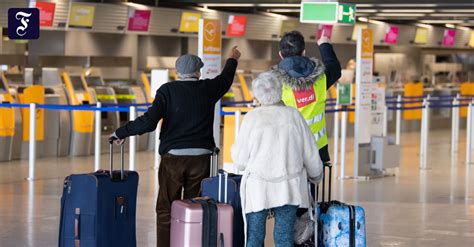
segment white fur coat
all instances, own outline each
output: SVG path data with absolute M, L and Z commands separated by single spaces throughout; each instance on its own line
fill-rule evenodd
M 238 166 L 239 170 L 244 171 L 244 175 L 241 187 L 241 195 L 244 213 L 257 212 L 266 209 L 287 205 L 294 205 L 306 208 L 310 206 L 309 202 L 307 182 L 308 177 L 314 182 L 319 182 L 323 171 L 321 162 L 313 133 L 309 129 L 306 122 L 297 109 L 281 105 L 259 107 L 247 113 L 242 123 L 238 137 L 232 148 L 232 157 L 234 164 Z

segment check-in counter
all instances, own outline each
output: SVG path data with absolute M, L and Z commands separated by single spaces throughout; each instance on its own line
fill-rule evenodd
M 21 121 L 16 121 L 19 131 L 15 131 L 15 137 L 13 143 L 12 159 L 28 159 L 29 151 L 29 141 L 31 137 L 29 136 L 30 120 L 30 112 L 29 108 L 21 108 L 19 110 L 21 117 Z M 19 104 L 28 104 L 32 103 L 41 104 L 45 104 L 45 95 L 46 91 L 44 87 L 40 85 L 33 85 L 28 87 L 22 86 L 18 86 L 16 97 Z M 36 134 L 35 138 L 37 143 L 36 157 L 38 158 L 43 157 L 45 153 L 44 151 L 45 133 L 44 129 L 45 123 L 45 113 L 44 109 L 36 108 Z
M 71 136 L 71 116 L 70 111 L 63 110 L 59 111 L 46 111 L 46 120 L 50 117 L 55 119 L 53 126 L 58 126 L 58 128 L 46 128 L 46 132 L 45 135 L 56 141 L 57 149 L 56 153 L 58 157 L 68 156 L 69 152 Z M 60 74 L 58 68 L 42 68 L 42 77 L 40 81 L 41 84 L 47 87 L 47 91 L 51 90 L 53 94 L 46 94 L 46 98 L 45 100 L 46 104 L 52 104 L 67 105 L 68 103 L 66 89 L 63 83 L 62 83 Z
M 82 111 L 76 110 L 74 111 L 70 111 L 70 117 L 72 124 L 72 129 L 70 143 L 69 154 L 72 156 L 82 156 L 89 155 L 92 145 L 94 122 L 94 111 Z M 62 72 L 63 83 L 65 84 L 67 92 L 67 100 L 69 105 L 83 105 L 95 103 L 85 82 L 82 75 L 70 75 L 66 72 Z
M 95 102 L 99 102 L 103 104 L 118 104 L 114 89 L 110 86 L 106 86 L 104 81 L 103 81 L 102 77 L 93 75 L 95 76 L 84 76 L 84 82 L 90 90 L 89 91 L 93 101 Z M 102 126 L 101 135 L 101 153 L 107 153 L 109 149 L 108 139 L 111 134 L 120 126 L 120 117 L 119 112 L 102 112 L 101 117 L 102 115 L 101 122 Z M 93 138 L 90 153 L 93 153 L 94 147 L 94 140 Z M 115 150 L 118 152 L 118 149 Z
M 120 104 L 141 104 L 148 103 L 145 94 L 144 89 L 138 86 L 131 86 L 124 83 L 112 83 L 113 89 L 114 89 L 117 101 Z M 137 151 L 143 151 L 148 149 L 149 134 L 145 134 L 137 137 Z M 120 112 L 120 126 L 122 126 L 128 122 L 130 118 L 129 112 Z M 137 116 L 144 114 L 142 113 L 138 113 L 137 111 Z
M 15 110 L 12 108 L 0 108 L 0 161 L 8 161 L 12 159 L 12 150 L 13 140 L 15 132 Z M 13 103 L 13 98 L 9 91 L 9 87 L 5 77 L 2 72 L 0 75 L 0 103 Z
M 137 81 L 138 82 L 137 84 L 141 86 L 144 89 L 145 97 L 148 103 L 152 103 L 154 99 L 153 95 L 154 97 L 155 92 L 151 92 L 150 75 L 144 72 L 141 72 L 139 77 Z M 154 150 L 155 146 L 155 134 L 158 132 L 151 132 L 147 134 L 149 135 L 148 142 L 147 147 L 148 145 L 148 150 Z

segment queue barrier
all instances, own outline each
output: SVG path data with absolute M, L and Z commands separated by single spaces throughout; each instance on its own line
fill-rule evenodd
M 131 119 L 135 118 L 137 112 L 146 112 L 148 108 L 142 108 L 145 106 L 150 106 L 150 104 L 107 104 L 101 105 L 100 103 L 87 105 L 70 105 L 32 104 L 5 103 L 0 103 L 0 108 L 30 108 L 30 115 L 34 116 L 36 109 L 55 110 L 82 111 L 93 111 L 97 113 L 104 112 L 131 112 Z M 443 97 L 444 99 L 437 100 L 430 98 L 425 98 L 422 100 L 423 106 L 405 107 L 401 106 L 405 101 L 396 100 L 397 106 L 393 107 L 386 107 L 387 110 L 403 111 L 417 109 L 427 110 L 431 108 L 453 108 L 468 107 L 468 140 L 467 144 L 469 148 L 472 147 L 470 135 L 473 131 L 470 125 L 473 122 L 472 103 L 454 104 L 435 104 L 431 105 L 431 103 L 439 103 L 448 102 L 447 97 Z M 347 113 L 356 110 L 347 106 L 343 106 L 339 109 L 337 104 L 334 104 L 335 108 L 326 109 L 326 113 L 330 114 L 339 112 L 343 113 L 342 139 L 341 146 L 346 141 L 345 128 L 344 123 L 347 122 Z M 29 173 L 28 180 L 32 180 L 36 177 L 34 171 L 35 165 L 35 139 L 30 137 L 30 141 Z M 30 117 L 30 126 L 32 126 L 29 131 L 30 136 L 35 136 L 36 126 L 36 117 Z M 422 126 L 423 141 L 421 147 L 425 151 L 427 145 L 425 132 L 427 131 L 427 125 L 423 121 Z M 224 111 L 221 109 L 221 116 L 232 115 L 236 115 L 245 114 L 245 112 L 237 111 Z M 455 101 L 462 102 L 472 100 L 474 103 L 474 99 L 455 97 L 449 97 Z M 130 167 L 135 168 L 135 153 L 130 154 Z M 466 162 L 471 164 L 471 159 L 470 152 L 466 152 L 467 154 Z M 136 142 L 132 140 L 130 144 L 130 149 L 133 153 L 136 149 L 132 147 Z M 95 157 L 95 168 L 99 167 L 99 157 Z M 96 136 L 100 134 L 100 125 L 98 128 L 96 120 Z M 420 152 L 426 160 L 426 151 Z M 236 123 L 240 123 L 240 118 L 236 118 Z M 341 155 L 345 154 L 345 150 L 341 150 Z M 426 116 L 421 120 L 428 121 Z M 341 163 L 344 162 L 344 157 L 341 157 Z M 96 156 L 100 155 L 100 152 L 95 152 Z M 455 123 L 454 117 L 453 113 L 453 123 Z M 453 131 L 455 129 L 453 124 Z
M 467 119 L 466 165 L 473 164 L 472 157 L 473 139 L 472 135 L 474 131 L 473 121 L 474 113 L 474 98 L 460 97 L 439 97 L 439 99 L 435 99 L 428 97 L 422 98 L 422 100 L 415 100 L 418 103 L 423 103 L 419 106 L 401 106 L 405 103 L 413 103 L 414 100 L 402 101 L 400 95 L 397 100 L 389 104 L 396 104 L 396 106 L 385 107 L 385 115 L 388 110 L 397 111 L 397 126 L 396 130 L 397 140 L 397 146 L 400 142 L 400 127 L 401 111 L 418 110 L 422 110 L 420 145 L 420 169 L 427 169 L 427 157 L 429 118 L 429 109 L 444 108 L 448 108 L 453 109 L 452 120 L 452 146 L 451 150 L 453 155 L 458 151 L 459 119 L 460 118 L 459 109 L 466 106 L 468 110 Z M 335 104 L 335 108 L 330 109 L 326 109 L 325 113 L 333 113 L 342 112 L 341 141 L 341 155 L 340 159 L 341 165 L 341 177 L 344 177 L 346 136 L 347 126 L 347 113 L 356 111 L 348 106 L 337 107 L 340 105 Z M 337 141 L 339 136 L 337 132 L 339 124 L 335 119 L 335 148 L 335 153 L 334 160 L 337 161 Z M 239 116 L 248 112 L 234 111 L 225 111 L 221 110 L 221 116 L 234 115 Z M 384 136 L 387 132 L 387 118 L 385 117 Z M 240 125 L 240 117 L 236 119 L 236 126 Z M 238 133 L 237 130 L 234 139 L 237 138 Z M 459 103 L 461 102 L 470 102 L 468 103 Z M 453 102 L 448 104 L 445 102 Z
M 86 105 L 65 105 L 43 104 L 37 104 L 33 103 L 27 104 L 23 104 L 3 102 L 4 103 L 0 103 L 0 108 L 14 108 L 29 109 L 29 136 L 36 136 L 36 109 L 53 110 L 82 111 L 91 111 L 96 112 L 95 137 L 95 149 L 94 166 L 95 170 L 100 170 L 100 144 L 101 128 L 100 124 L 101 118 L 100 112 L 130 112 L 130 119 L 135 119 L 137 112 L 146 112 L 147 108 L 137 108 L 139 107 L 148 106 L 151 104 L 115 104 L 101 105 L 101 103 Z M 36 138 L 29 138 L 29 156 L 28 158 L 29 168 L 27 180 L 35 180 L 36 149 Z M 131 170 L 135 170 L 136 137 L 130 137 L 130 154 L 129 156 L 130 160 L 129 165 Z M 157 134 L 155 138 L 160 138 Z

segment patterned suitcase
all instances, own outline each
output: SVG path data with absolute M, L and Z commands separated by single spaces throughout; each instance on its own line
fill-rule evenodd
M 124 171 L 124 145 L 121 146 L 121 171 L 113 171 L 112 156 L 114 147 L 110 144 L 110 171 L 98 171 L 94 173 L 70 175 L 64 180 L 63 194 L 61 200 L 61 211 L 58 247 L 107 247 L 111 246 L 136 247 L 136 201 L 139 176 L 135 171 Z
M 197 198 L 189 200 L 178 200 L 173 202 L 171 212 L 171 228 L 170 247 L 199 247 L 203 246 L 216 247 L 232 247 L 233 217 L 233 211 L 232 206 L 225 204 L 219 204 L 205 198 Z
M 318 237 L 317 246 L 322 247 L 366 247 L 365 214 L 363 207 L 346 204 L 338 201 L 331 201 L 331 170 L 332 166 L 330 164 L 324 166 L 329 168 L 328 200 L 324 201 L 325 174 L 323 177 L 322 202 L 318 204 L 316 211 L 318 221 L 317 228 Z

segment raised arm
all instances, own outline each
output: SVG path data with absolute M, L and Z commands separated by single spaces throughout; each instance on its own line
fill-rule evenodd
M 236 71 L 238 63 L 238 59 L 240 58 L 241 54 L 237 47 L 238 46 L 234 46 L 230 54 L 220 75 L 219 75 L 213 79 L 209 80 L 209 84 L 210 88 L 209 89 L 215 97 L 216 102 L 226 94 L 232 85 Z
M 327 80 L 327 90 L 341 77 L 341 66 L 335 53 L 333 47 L 329 42 L 328 38 L 323 33 L 318 41 L 319 48 L 322 60 L 326 68 L 325 72 Z

